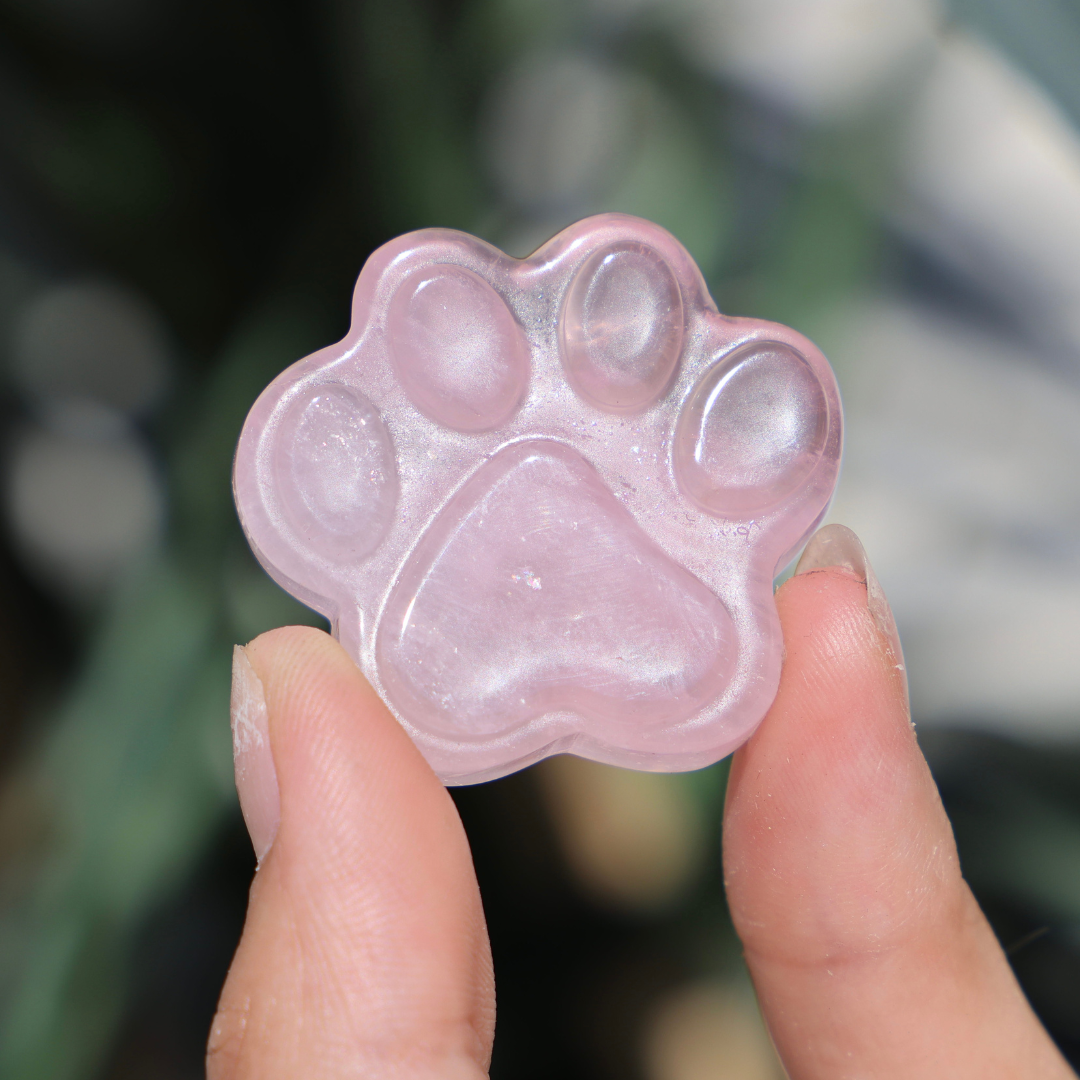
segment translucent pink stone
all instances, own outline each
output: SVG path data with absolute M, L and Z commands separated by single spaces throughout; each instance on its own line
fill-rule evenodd
M 413 404 L 431 419 L 459 431 L 483 431 L 500 425 L 516 409 L 527 387 L 529 368 L 527 349 L 520 327 L 491 285 L 466 268 L 449 264 L 416 271 L 400 285 L 390 305 L 388 316 L 388 338 L 396 376 Z
M 365 558 L 379 545 L 388 530 L 397 499 L 397 478 L 393 447 L 380 415 L 365 396 L 344 386 L 324 383 L 298 395 L 289 405 L 282 420 L 282 435 L 275 448 L 280 502 L 297 541 L 328 551 L 339 562 Z
M 510 731 L 550 712 L 572 711 L 617 741 L 626 725 L 653 728 L 689 717 L 723 690 L 732 674 L 734 627 L 720 599 L 649 539 L 583 456 L 560 442 L 537 440 L 509 445 L 478 470 L 435 519 L 406 564 L 381 620 L 377 649 L 379 673 L 391 701 L 404 714 L 446 737 L 471 739 Z
M 706 512 L 722 517 L 753 515 L 770 507 L 799 487 L 818 465 L 829 433 L 829 411 L 826 393 L 813 369 L 802 356 L 784 344 L 762 341 L 738 350 L 722 359 L 705 372 L 682 411 L 675 433 L 674 458 L 675 475 L 684 491 Z
M 568 291 L 561 320 L 563 359 L 568 379 L 576 391 L 590 402 L 609 412 L 637 412 L 652 404 L 668 385 L 680 355 L 683 336 L 683 309 L 681 293 L 672 271 L 657 251 L 642 244 L 621 243 L 596 251 L 577 272 Z
M 283 372 L 252 407 L 238 447 L 233 485 L 243 526 L 261 562 L 281 585 L 321 612 L 440 776 L 451 784 L 490 779 L 548 755 L 568 751 L 610 763 L 651 770 L 697 769 L 729 753 L 750 734 L 773 700 L 779 675 L 782 644 L 772 594 L 773 579 L 821 519 L 835 484 L 841 449 L 841 409 L 833 374 L 813 343 L 783 326 L 719 315 L 691 258 L 667 232 L 639 219 L 611 213 L 577 223 L 522 261 L 461 233 L 434 229 L 398 238 L 372 254 L 358 280 L 349 336 Z

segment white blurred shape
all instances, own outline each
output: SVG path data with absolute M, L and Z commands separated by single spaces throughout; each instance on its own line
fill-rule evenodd
M 1080 138 L 1062 112 L 1038 87 L 991 47 L 969 37 L 954 34 L 943 40 L 937 62 L 912 107 L 910 122 L 900 153 L 901 201 L 898 210 L 901 224 L 936 255 L 995 292 L 1002 301 L 1034 324 L 1049 319 L 1043 335 L 1080 347 Z
M 749 988 L 731 986 L 718 982 L 701 982 L 682 987 L 661 999 L 648 1019 L 645 1032 L 644 1071 L 647 1080 L 781 1080 L 784 1075 Z
M 812 121 L 844 120 L 865 110 L 929 51 L 940 9 L 935 0 L 675 0 L 660 7 L 674 22 L 686 52 L 703 70 L 736 83 L 765 100 Z
M 498 216 L 491 238 L 509 253 L 524 256 L 572 222 L 591 213 L 618 211 L 653 220 L 678 236 L 701 266 L 713 266 L 726 237 L 729 218 L 724 171 L 683 111 L 648 78 L 627 73 L 576 53 L 541 53 L 527 58 L 494 86 L 488 101 L 486 131 L 489 163 L 507 205 Z
M 5 495 L 5 507 L 13 533 L 26 561 L 51 590 L 79 601 L 91 600 L 158 538 L 163 523 L 164 501 L 160 483 L 149 454 L 136 439 L 114 423 L 112 436 L 96 439 L 45 430 L 30 430 L 19 437 L 9 461 Z
M 532 55 L 515 68 L 492 90 L 487 125 L 487 146 L 490 165 L 505 197 L 520 208 L 534 213 L 584 202 L 612 181 L 626 156 L 633 137 L 632 82 L 604 65 L 576 53 Z
M 119 286 L 98 280 L 61 285 L 39 292 L 23 310 L 14 329 L 12 366 L 15 380 L 30 397 L 39 401 L 88 399 L 130 415 L 141 413 L 157 402 L 166 387 L 170 371 L 168 337 L 159 317 L 141 297 Z
M 841 373 L 847 423 L 845 468 L 829 520 L 843 522 L 859 532 L 895 612 L 907 658 L 914 712 L 919 721 L 974 724 L 1020 736 L 1080 738 L 1080 469 L 1080 393 L 1050 374 L 1020 348 L 938 314 L 892 302 L 876 302 L 848 312 L 831 351 Z

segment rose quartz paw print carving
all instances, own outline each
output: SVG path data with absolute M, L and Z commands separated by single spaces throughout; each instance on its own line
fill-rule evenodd
M 282 586 L 322 613 L 441 777 L 450 784 L 488 780 L 559 751 L 655 772 L 699 768 L 723 757 L 747 738 L 772 702 L 779 676 L 781 645 L 772 581 L 821 520 L 834 488 L 841 450 L 841 408 L 832 370 L 814 345 L 787 327 L 719 315 L 690 256 L 664 229 L 638 219 L 611 213 L 579 222 L 521 261 L 461 232 L 427 230 L 398 238 L 373 254 L 358 279 L 349 336 L 287 369 L 258 399 L 244 426 L 235 462 L 235 494 L 244 529 L 261 563 Z

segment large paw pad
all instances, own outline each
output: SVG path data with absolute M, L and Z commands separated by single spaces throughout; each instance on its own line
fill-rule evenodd
M 771 580 L 820 520 L 835 485 L 840 453 L 841 410 L 832 371 L 815 347 L 787 327 L 719 316 L 693 263 L 673 238 L 652 224 L 620 215 L 602 215 L 570 227 L 526 260 L 515 260 L 465 234 L 435 229 L 398 238 L 372 255 L 357 282 L 352 330 L 344 341 L 292 366 L 265 391 L 248 416 L 236 458 L 235 489 L 242 522 L 259 559 L 280 584 L 331 619 L 335 631 L 444 780 L 457 783 L 487 779 L 565 749 L 611 763 L 655 770 L 701 768 L 734 749 L 757 725 L 775 694 L 782 652 Z

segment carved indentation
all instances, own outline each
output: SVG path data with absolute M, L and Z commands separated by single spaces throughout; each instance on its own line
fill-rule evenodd
M 672 271 L 660 254 L 644 244 L 626 242 L 606 246 L 592 255 L 577 272 L 565 300 L 560 323 L 562 357 L 568 379 L 580 396 L 607 412 L 626 413 L 644 410 L 662 394 L 673 374 L 682 348 L 684 315 L 680 289 Z
M 705 372 L 690 396 L 677 422 L 673 446 L 674 470 L 681 489 L 705 511 L 718 517 L 744 516 L 771 508 L 800 487 L 817 465 L 824 450 L 829 426 L 828 404 L 822 385 L 806 360 L 791 348 L 780 343 L 761 342 L 747 345 L 717 362 Z
M 291 402 L 279 428 L 275 449 L 275 471 L 280 502 L 291 525 L 302 542 L 314 550 L 325 551 L 334 561 L 359 561 L 374 552 L 388 531 L 399 493 L 393 442 L 377 410 L 365 396 L 341 384 L 324 384 L 307 390 Z
M 582 456 L 562 443 L 538 440 L 508 446 L 480 468 L 438 516 L 413 553 L 389 599 L 377 634 L 377 662 L 384 689 L 403 716 L 428 730 L 467 739 L 504 731 L 551 711 L 572 711 L 587 722 L 647 725 L 677 722 L 691 715 L 721 692 L 734 670 L 736 639 L 729 614 L 714 594 L 650 540 Z
M 412 403 L 429 418 L 448 427 L 468 432 L 489 430 L 502 424 L 518 407 L 529 383 L 529 359 L 524 337 L 510 310 L 491 285 L 465 267 L 440 264 L 413 273 L 400 285 L 388 309 L 387 338 L 397 377 Z

